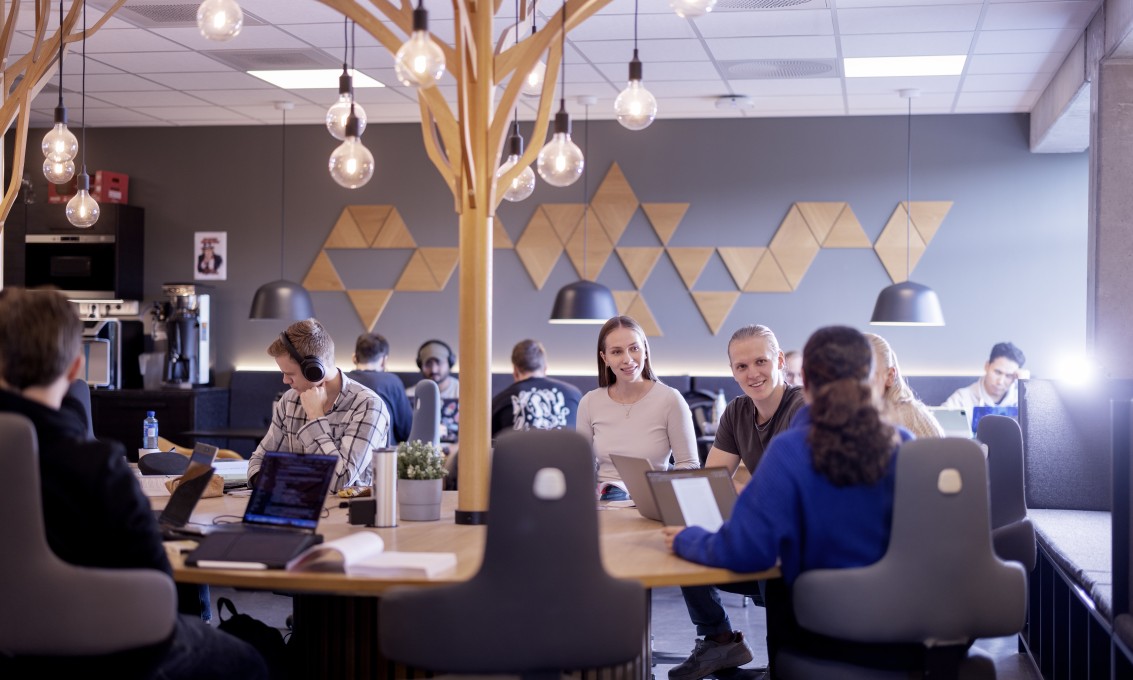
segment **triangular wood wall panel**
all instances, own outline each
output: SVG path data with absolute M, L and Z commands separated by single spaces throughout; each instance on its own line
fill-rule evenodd
M 953 205 L 953 201 L 914 201 L 912 205 L 911 220 L 926 246 L 930 243 Z
M 388 205 L 353 205 L 347 207 L 367 244 L 372 244 L 391 212 L 392 206 Z
M 816 241 L 821 244 L 825 241 L 837 219 L 846 206 L 846 202 L 797 202 L 796 205 L 811 231 Z
M 916 228 L 909 228 L 907 222 L 907 214 L 903 203 L 898 204 L 874 246 L 875 251 L 893 282 L 897 283 L 907 280 L 916 266 L 926 247 Z
M 859 222 L 850 205 L 846 204 L 845 208 L 838 217 L 822 244 L 822 248 L 868 248 L 873 247 Z
M 630 316 L 638 322 L 648 337 L 659 337 L 664 335 L 652 312 L 645 300 L 643 295 L 638 295 L 629 305 L 626 315 Z
M 537 289 L 541 290 L 563 251 L 563 246 L 544 211 L 536 210 L 524 231 L 518 240 L 515 249 L 517 254 Z
M 751 276 L 743 288 L 743 292 L 791 292 L 793 289 L 772 253 L 767 249 L 757 264 Z
M 549 223 L 553 228 L 561 244 L 566 244 L 579 226 L 582 219 L 585 205 L 581 204 L 543 204 L 541 208 Z
M 411 257 L 395 286 L 395 291 L 438 292 L 440 288 L 426 261 L 424 255 L 418 250 Z
M 371 247 L 381 249 L 414 248 L 417 244 L 408 230 L 399 212 L 394 208 L 388 216 L 372 242 Z
M 642 203 L 642 208 L 663 245 L 668 245 L 670 239 L 682 220 L 689 207 L 689 203 Z
M 603 229 L 596 227 L 597 218 L 591 209 L 585 227 L 576 229 L 565 245 L 566 251 L 575 269 L 581 278 L 589 280 L 595 280 L 613 252 L 615 246 Z M 587 271 L 583 271 L 583 244 L 585 239 L 586 247 L 585 267 Z
M 323 244 L 323 248 L 346 249 L 364 249 L 369 247 L 369 243 L 364 236 L 359 228 L 356 220 L 348 206 L 342 211 L 331 232 Z
M 743 289 L 749 280 L 761 258 L 767 251 L 767 247 L 719 247 L 717 251 L 736 284 L 737 288 Z
M 384 310 L 393 292 L 393 290 L 351 290 L 347 292 L 353 306 L 362 324 L 368 331 L 372 332 L 378 319 Z
M 678 248 L 667 248 L 669 256 L 687 288 L 691 291 L 713 253 L 715 249 L 710 247 L 682 247 Z
M 419 251 L 426 263 L 438 286 L 438 290 L 444 290 L 458 263 L 459 248 L 421 247 Z
M 769 247 L 792 288 L 796 288 L 820 249 L 819 245 L 797 206 L 793 206 L 777 230 Z
M 511 239 L 503 225 L 502 221 L 498 215 L 494 218 L 493 237 L 493 249 L 513 249 L 514 245 Z
M 663 247 L 621 247 L 616 249 L 623 265 L 638 289 L 642 288 L 664 251 Z
M 713 335 L 717 334 L 720 328 L 735 304 L 740 295 L 739 291 L 717 292 L 703 292 L 693 291 L 692 295 L 702 315 Z
M 325 250 L 319 252 L 314 262 L 308 271 L 302 283 L 303 287 L 310 291 L 343 291 L 345 287 L 337 271 Z
M 622 236 L 638 206 L 637 198 L 616 161 L 611 166 L 592 199 L 591 204 L 612 243 L 616 244 Z

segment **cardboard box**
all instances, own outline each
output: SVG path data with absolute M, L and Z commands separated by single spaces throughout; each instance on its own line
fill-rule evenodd
M 90 192 L 92 197 L 101 204 L 106 203 L 128 203 L 128 190 L 129 176 L 125 174 L 102 170 L 98 170 L 90 177 Z M 48 203 L 61 204 L 68 202 L 77 192 L 77 176 L 65 185 L 48 184 Z

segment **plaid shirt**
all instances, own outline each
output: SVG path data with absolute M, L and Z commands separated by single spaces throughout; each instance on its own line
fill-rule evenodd
M 373 391 L 348 377 L 340 371 L 343 386 L 329 413 L 314 420 L 309 420 L 301 404 L 299 392 L 291 388 L 275 403 L 269 431 L 249 458 L 248 475 L 250 480 L 259 472 L 265 451 L 282 451 L 334 455 L 339 458 L 331 488 L 332 493 L 352 485 L 370 485 L 372 480 L 372 449 L 386 446 L 390 425 L 390 414 L 385 404 Z

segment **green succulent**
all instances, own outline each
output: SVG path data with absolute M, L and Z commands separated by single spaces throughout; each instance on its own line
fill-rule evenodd
M 441 479 L 447 474 L 444 455 L 430 442 L 424 442 L 420 440 L 416 440 L 408 442 L 400 443 L 397 448 L 398 477 L 402 479 L 422 480 Z

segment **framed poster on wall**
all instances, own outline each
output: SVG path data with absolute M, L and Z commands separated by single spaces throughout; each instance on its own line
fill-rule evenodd
M 199 280 L 226 280 L 227 265 L 226 238 L 227 232 L 196 232 L 194 239 L 195 246 L 194 279 Z

